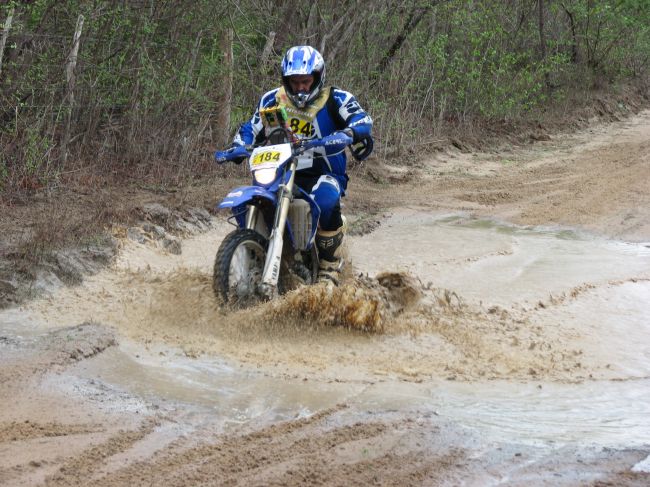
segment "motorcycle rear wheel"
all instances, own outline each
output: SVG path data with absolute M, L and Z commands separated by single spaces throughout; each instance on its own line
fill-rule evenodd
M 220 246 L 216 256 L 213 275 L 213 289 L 217 298 L 221 299 L 224 304 L 231 304 L 246 305 L 261 299 L 258 294 L 259 286 L 261 282 L 268 245 L 268 241 L 256 231 L 249 229 L 237 229 L 226 236 Z

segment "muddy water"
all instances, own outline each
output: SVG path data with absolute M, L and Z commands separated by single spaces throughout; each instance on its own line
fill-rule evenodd
M 619 447 L 647 446 L 650 432 L 650 380 L 628 381 L 594 381 L 577 384 L 561 384 L 544 382 L 518 383 L 503 381 L 463 383 L 435 380 L 415 383 L 393 380 L 382 380 L 374 383 L 312 380 L 274 377 L 215 358 L 192 359 L 176 356 L 165 358 L 146 353 L 131 345 L 111 351 L 80 366 L 75 371 L 80 377 L 101 379 L 141 395 L 165 398 L 190 410 L 198 408 L 220 418 L 225 427 L 255 420 L 264 423 L 301 417 L 344 402 L 361 413 L 368 411 L 401 411 L 425 416 L 433 415 L 456 422 L 465 427 L 480 431 L 483 437 L 491 441 L 515 442 L 524 444 L 560 446 L 573 443 Z
M 308 413 L 345 401 L 360 410 L 394 409 L 440 415 L 500 439 L 546 443 L 591 442 L 605 445 L 645 443 L 650 436 L 650 269 L 650 250 L 646 245 L 615 242 L 560 229 L 520 228 L 455 216 L 438 216 L 415 210 L 401 210 L 370 235 L 349 239 L 349 252 L 356 271 L 369 274 L 333 296 L 309 289 L 270 304 L 242 312 L 225 312 L 216 306 L 210 288 L 211 265 L 217 244 L 229 228 L 224 226 L 184 243 L 182 256 L 171 256 L 156 248 L 126 243 L 114 268 L 88 279 L 81 287 L 65 290 L 13 312 L 0 314 L 3 334 L 22 334 L 91 320 L 116 327 L 123 336 L 121 347 L 80 364 L 75 371 L 82 377 L 98 377 L 118 387 L 213 411 L 229 424 L 256 419 L 272 421 Z M 339 326 L 349 316 L 338 312 L 348 301 L 378 302 L 371 317 L 382 325 L 362 331 Z M 414 277 L 388 289 L 373 279 L 381 271 L 402 271 Z
M 415 274 L 424 282 L 432 282 L 436 286 L 455 291 L 466 300 L 494 305 L 522 304 L 548 300 L 549 295 L 561 295 L 586 284 L 597 286 L 604 285 L 611 281 L 650 277 L 650 245 L 624 243 L 599 239 L 570 230 L 534 228 L 530 229 L 500 224 L 484 220 L 470 220 L 456 216 L 443 217 L 414 210 L 403 210 L 392 216 L 377 233 L 360 238 L 351 248 L 355 264 L 365 272 L 374 273 L 384 270 L 404 270 Z

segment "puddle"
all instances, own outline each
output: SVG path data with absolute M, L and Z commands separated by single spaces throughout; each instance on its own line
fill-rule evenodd
M 625 445 L 629 447 L 647 445 L 650 437 L 650 380 L 644 379 L 633 383 L 613 382 L 589 382 L 577 384 L 531 383 L 514 385 L 508 382 L 498 381 L 475 383 L 438 383 L 425 385 L 399 384 L 382 385 L 369 389 L 360 400 L 365 408 L 371 405 L 399 408 L 407 408 L 416 404 L 432 413 L 478 431 L 495 441 L 513 441 L 530 444 L 550 444 L 556 446 L 572 443 L 584 445 L 621 446 Z
M 74 372 L 88 378 L 95 377 L 137 394 L 163 397 L 193 407 L 207 408 L 230 424 L 262 418 L 271 421 L 305 415 L 344 401 L 358 410 L 405 410 L 439 415 L 498 439 L 549 444 L 568 442 L 637 445 L 650 439 L 650 279 L 650 248 L 601 239 L 567 230 L 521 228 L 456 216 L 441 217 L 414 210 L 401 210 L 369 235 L 348 239 L 354 268 L 373 277 L 382 271 L 407 272 L 423 282 L 421 307 L 401 311 L 384 323 L 380 332 L 369 333 L 337 327 L 334 319 L 319 327 L 283 310 L 293 302 L 236 312 L 225 312 L 217 307 L 211 291 L 210 271 L 218 243 L 231 228 L 225 226 L 183 242 L 183 254 L 176 256 L 128 242 L 114 267 L 86 280 L 83 286 L 62 290 L 54 296 L 0 314 L 0 334 L 25 336 L 52 328 L 92 321 L 116 327 L 122 336 L 121 347 L 77 364 Z
M 97 378 L 144 397 L 155 397 L 182 404 L 185 411 L 198 408 L 210 411 L 221 419 L 225 427 L 254 420 L 269 422 L 303 417 L 340 403 L 346 403 L 361 415 L 369 411 L 416 411 L 420 415 L 434 415 L 480 432 L 483 437 L 492 441 L 515 441 L 522 444 L 562 446 L 568 444 L 635 447 L 645 445 L 650 437 L 650 380 L 646 379 L 633 382 L 590 382 L 578 384 L 531 383 L 514 385 L 505 381 L 462 383 L 435 381 L 417 384 L 393 381 L 384 381 L 371 384 L 321 381 L 273 377 L 217 359 L 194 360 L 174 355 L 167 357 L 142 352 L 141 348 L 133 345 L 123 345 L 120 350 L 111 350 L 76 367 L 75 374 L 86 379 Z
M 574 297 L 565 301 L 560 305 L 537 310 L 535 319 L 539 322 L 572 329 L 579 337 L 582 354 L 581 359 L 587 370 L 591 361 L 598 357 L 607 357 L 607 370 L 618 371 L 619 377 L 650 377 L 650 346 L 648 338 L 650 334 L 650 281 L 610 283 L 594 289 L 586 289 Z
M 122 344 L 119 349 L 113 349 L 77 366 L 75 372 L 79 377 L 88 379 L 97 378 L 132 393 L 149 398 L 163 398 L 172 402 L 185 404 L 184 408 L 209 410 L 221 418 L 225 425 L 242 423 L 255 419 L 262 419 L 269 422 L 291 419 L 308 415 L 320 409 L 332 407 L 359 391 L 359 384 L 328 383 L 295 379 L 269 377 L 255 370 L 215 358 L 203 358 L 199 360 L 185 357 L 176 350 L 167 349 L 156 354 L 142 351 L 142 347 L 132 344 Z
M 443 218 L 414 210 L 403 210 L 394 215 L 375 232 L 355 240 L 350 250 L 355 267 L 371 274 L 387 270 L 405 270 L 436 286 L 454 291 L 468 301 L 507 306 L 516 303 L 535 303 L 552 295 L 566 293 L 586 283 L 596 286 L 603 285 L 613 280 L 624 280 L 635 277 L 650 278 L 650 249 L 642 244 L 630 244 L 602 239 L 565 230 L 528 229 L 481 220 L 476 221 L 454 216 Z

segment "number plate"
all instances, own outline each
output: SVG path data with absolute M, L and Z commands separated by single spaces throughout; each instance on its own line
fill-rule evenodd
M 292 153 L 290 144 L 276 144 L 278 145 L 273 145 L 256 148 L 251 155 L 249 162 L 251 169 L 255 170 L 270 167 L 274 167 L 278 166 L 290 158 Z
M 268 150 L 263 152 L 257 153 L 252 159 L 252 164 L 255 166 L 268 162 L 280 162 L 281 152 L 273 150 Z

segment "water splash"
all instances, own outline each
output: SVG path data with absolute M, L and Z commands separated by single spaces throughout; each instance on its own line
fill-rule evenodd
M 403 273 L 382 273 L 374 279 L 364 276 L 349 279 L 339 287 L 320 285 L 304 287 L 292 292 L 269 305 L 274 320 L 296 319 L 303 320 L 318 326 L 336 326 L 373 333 L 384 333 L 388 322 L 404 311 L 417 305 L 422 296 L 421 285 L 415 278 Z

